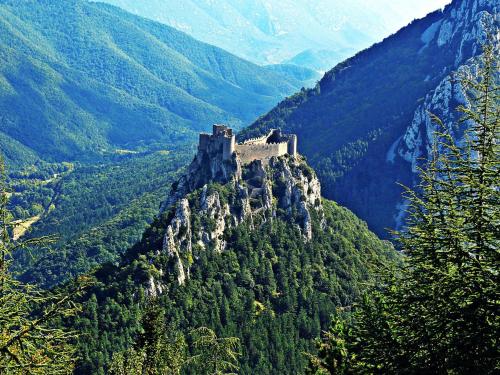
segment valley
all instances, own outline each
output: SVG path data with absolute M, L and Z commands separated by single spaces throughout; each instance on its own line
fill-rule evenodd
M 0 374 L 27 375 L 218 375 L 487 374 L 498 371 L 500 231 L 499 155 L 500 7 L 497 0 L 379 1 L 296 0 L 102 1 L 77 0 L 0 0 L 0 309 Z

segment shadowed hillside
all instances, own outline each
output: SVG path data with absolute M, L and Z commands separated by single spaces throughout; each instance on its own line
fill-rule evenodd
M 366 221 L 377 234 L 387 236 L 386 228 L 393 228 L 401 223 L 405 205 L 401 198 L 401 188 L 395 183 L 400 182 L 412 187 L 416 180 L 415 170 L 419 158 L 424 157 L 432 134 L 432 125 L 426 110 L 439 114 L 447 124 L 456 106 L 463 103 L 461 88 L 453 85 L 453 74 L 471 58 L 481 53 L 481 41 L 485 40 L 485 29 L 498 30 L 498 20 L 493 17 L 499 12 L 495 1 L 456 0 L 443 11 L 437 11 L 420 20 L 415 21 L 392 36 L 338 65 L 327 73 L 314 89 L 302 91 L 284 101 L 242 133 L 241 138 L 257 136 L 273 128 L 280 127 L 299 136 L 299 151 L 308 157 L 309 162 L 316 169 L 324 187 L 325 196 L 345 205 Z

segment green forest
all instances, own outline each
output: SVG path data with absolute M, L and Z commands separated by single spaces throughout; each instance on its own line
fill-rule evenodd
M 499 226 L 498 157 L 498 86 L 494 77 L 498 62 L 491 47 L 487 47 L 479 81 L 463 79 L 472 103 L 470 108 L 462 107 L 463 121 L 473 121 L 465 144 L 460 145 L 445 131 L 436 133 L 435 147 L 426 168 L 421 170 L 421 185 L 418 191 L 406 189 L 410 204 L 407 230 L 396 234 L 401 253 L 368 231 L 367 226 L 346 209 L 324 200 L 325 230 L 313 214 L 313 241 L 305 242 L 298 227 L 289 224 L 286 214 L 279 214 L 273 221 L 263 221 L 255 228 L 245 222 L 225 233 L 228 248 L 220 254 L 212 248 L 197 252 L 192 262 L 191 276 L 185 284 L 177 284 L 171 257 L 161 251 L 164 231 L 174 212 L 171 208 L 156 218 L 143 234 L 142 240 L 128 250 L 117 264 L 107 263 L 87 276 L 77 278 L 56 289 L 43 291 L 14 279 L 10 266 L 12 251 L 35 246 L 50 246 L 51 237 L 34 238 L 19 242 L 10 240 L 12 218 L 8 204 L 9 190 L 3 170 L 1 205 L 2 232 L 0 273 L 2 324 L 0 368 L 8 373 L 49 373 L 66 373 L 74 366 L 75 373 L 144 373 L 208 373 L 277 374 L 306 372 L 314 374 L 397 373 L 495 373 L 499 366 L 498 337 L 500 324 L 496 310 L 498 303 L 498 230 Z M 236 193 L 229 185 L 212 185 L 229 202 Z M 151 287 L 151 279 L 162 280 L 165 289 L 158 296 Z M 202 193 L 196 189 L 187 199 L 195 200 Z M 194 214 L 193 224 L 201 220 Z
M 20 278 L 26 282 L 33 282 L 45 287 L 49 287 L 85 272 L 102 263 L 117 261 L 122 253 L 140 239 L 143 231 L 157 214 L 161 202 L 165 199 L 170 185 L 178 178 L 186 161 L 191 155 L 188 148 L 186 151 L 179 150 L 140 154 L 117 155 L 99 164 L 71 164 L 45 163 L 9 174 L 11 182 L 12 193 L 9 206 L 16 220 L 25 220 L 39 215 L 40 219 L 31 226 L 24 236 L 32 238 L 56 234 L 58 240 L 48 249 L 27 253 L 22 252 L 15 254 L 17 259 L 15 266 L 20 273 Z
M 139 151 L 164 149 L 187 142 L 193 142 L 198 132 L 207 129 L 212 123 L 225 122 L 239 129 L 301 87 L 309 77 L 293 69 L 273 69 L 255 65 L 218 48 L 202 43 L 171 27 L 138 17 L 110 5 L 82 0 L 51 1 L 47 0 L 0 0 L 0 31 L 2 38 L 0 49 L 0 143 L 11 168 L 32 163 L 37 157 L 47 161 L 93 161 L 121 149 Z
M 193 38 L 173 28 L 102 3 L 82 0 L 0 0 L 0 257 L 0 375 L 373 375 L 377 374 L 494 375 L 500 373 L 500 141 L 500 69 L 497 7 L 491 0 L 457 0 L 332 68 L 313 89 L 299 88 L 314 77 L 310 70 L 286 65 L 258 66 Z M 234 142 L 261 135 L 276 128 L 269 139 L 246 142 L 246 162 Z M 204 134 L 195 148 L 195 136 L 215 123 L 213 134 Z

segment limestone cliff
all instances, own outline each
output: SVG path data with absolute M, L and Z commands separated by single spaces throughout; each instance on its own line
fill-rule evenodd
M 435 124 L 431 121 L 430 113 L 439 116 L 450 132 L 460 138 L 463 133 L 463 129 L 452 128 L 458 123 L 459 116 L 455 110 L 459 105 L 468 106 L 465 97 L 463 88 L 460 82 L 460 77 L 474 78 L 477 72 L 478 56 L 481 50 L 481 43 L 485 43 L 490 33 L 490 39 L 500 54 L 499 7 L 488 0 L 464 0 L 456 3 L 448 18 L 435 22 L 422 35 L 422 40 L 425 44 L 423 48 L 427 48 L 432 42 L 441 48 L 445 48 L 452 43 L 459 46 L 455 51 L 455 65 L 453 70 L 431 91 L 427 94 L 423 103 L 416 109 L 412 122 L 398 142 L 396 149 L 398 155 L 412 166 L 412 171 L 415 172 L 419 159 L 428 155 L 435 130 Z M 471 55 L 476 56 L 471 58 L 465 57 Z
M 256 160 L 242 167 L 236 157 L 228 163 L 221 163 L 213 159 L 214 167 L 203 173 L 196 164 L 191 166 L 190 171 L 181 179 L 182 189 L 194 187 L 202 181 L 207 183 L 176 200 L 179 190 L 170 196 L 168 202 L 174 202 L 171 206 L 165 209 L 170 218 L 167 225 L 162 251 L 174 260 L 177 281 L 181 284 L 189 277 L 190 267 L 194 260 L 203 251 L 223 252 L 227 245 L 225 235 L 227 230 L 245 222 L 254 228 L 265 222 L 279 217 L 300 228 L 305 242 L 312 240 L 312 216 L 317 217 L 322 224 L 323 218 L 320 183 L 314 172 L 302 158 L 285 155 L 271 158 L 268 164 Z M 214 170 L 217 177 L 212 180 L 203 180 L 207 175 L 211 175 Z M 225 171 L 220 174 L 216 171 Z
M 239 178 L 241 175 L 241 164 L 235 155 L 225 161 L 222 154 L 218 148 L 208 148 L 202 152 L 198 151 L 185 174 L 177 182 L 173 184 L 170 193 L 168 197 L 161 207 L 161 211 L 164 211 L 191 192 L 202 187 L 210 182 L 226 183 Z
M 488 0 L 465 0 L 456 3 L 450 14 L 449 18 L 437 22 L 429 27 L 422 36 L 422 40 L 425 44 L 424 49 L 433 42 L 441 48 L 445 48 L 452 43 L 459 46 L 455 51 L 455 65 L 453 70 L 431 91 L 426 95 L 424 101 L 416 109 L 411 123 L 390 150 L 392 162 L 397 158 L 410 165 L 414 176 L 414 184 L 416 183 L 419 164 L 428 158 L 433 142 L 436 125 L 432 120 L 430 114 L 438 116 L 449 133 L 460 142 L 468 123 L 458 125 L 461 115 L 455 109 L 460 105 L 469 107 L 461 82 L 461 78 L 476 79 L 480 60 L 481 43 L 485 43 L 488 37 L 496 50 L 500 55 L 499 6 Z M 401 201 L 398 206 L 399 210 L 397 225 L 401 224 L 407 202 Z M 471 54 L 476 57 L 465 58 Z

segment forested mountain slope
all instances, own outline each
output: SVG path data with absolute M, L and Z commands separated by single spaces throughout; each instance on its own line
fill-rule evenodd
M 217 48 L 200 42 L 170 27 L 129 14 L 116 7 L 79 0 L 52 1 L 48 0 L 0 0 L 0 147 L 7 157 L 8 164 L 15 167 L 23 163 L 32 163 L 37 157 L 57 161 L 80 160 L 111 152 L 118 148 L 134 149 L 176 144 L 182 141 L 191 140 L 191 136 L 215 122 L 224 121 L 239 127 L 250 122 L 285 96 L 300 88 L 303 82 L 287 74 L 254 65 Z
M 472 57 L 481 53 L 481 41 L 485 40 L 486 30 L 490 30 L 494 38 L 498 38 L 498 2 L 493 0 L 455 0 L 442 11 L 438 11 L 412 23 L 392 36 L 338 65 L 327 73 L 314 89 L 302 91 L 284 101 L 242 133 L 241 138 L 255 136 L 272 128 L 280 127 L 299 135 L 299 149 L 317 171 L 324 188 L 325 196 L 346 206 L 363 219 L 380 235 L 387 235 L 385 229 L 399 225 L 405 206 L 401 199 L 401 191 L 396 182 L 412 186 L 416 181 L 414 172 L 417 159 L 426 155 L 427 140 L 433 127 L 425 108 L 434 109 L 431 103 L 441 101 L 439 113 L 447 124 L 455 106 L 463 102 L 459 87 L 451 84 L 450 74 L 456 71 Z M 419 107 L 426 101 L 427 107 Z
M 90 165 L 80 164 L 63 164 L 67 167 L 61 170 L 60 164 L 45 165 L 14 174 L 14 192 L 10 198 L 16 219 L 21 219 L 18 229 L 31 223 L 24 236 L 29 237 L 56 235 L 58 240 L 51 247 L 50 251 L 43 249 L 29 253 L 22 251 L 17 256 L 15 266 L 22 280 L 44 287 L 50 287 L 86 272 L 100 264 L 119 260 L 121 255 L 141 238 L 143 231 L 152 221 L 157 214 L 160 204 L 169 190 L 169 186 L 178 178 L 187 159 L 191 157 L 191 149 L 115 156 L 105 162 Z
M 242 341 L 241 374 L 301 374 L 307 361 L 302 352 L 311 350 L 313 341 L 328 324 L 335 309 L 349 306 L 358 298 L 383 264 L 396 262 L 397 254 L 389 243 L 381 241 L 352 213 L 333 202 L 321 199 L 319 182 L 313 170 L 300 158 L 272 157 L 267 167 L 257 160 L 248 165 L 239 165 L 237 159 L 219 164 L 216 159 L 197 158 L 193 163 L 202 162 L 196 170 L 203 172 L 203 168 L 223 168 L 233 177 L 224 184 L 217 177 L 177 200 L 161 214 L 145 232 L 141 241 L 127 252 L 119 265 L 103 265 L 95 274 L 97 282 L 85 299 L 84 314 L 72 324 L 84 333 L 79 344 L 81 359 L 77 374 L 102 373 L 107 367 L 112 354 L 129 347 L 141 328 L 138 322 L 147 300 L 154 297 L 164 313 L 169 329 L 187 333 L 189 329 L 204 326 L 212 328 L 222 337 L 237 336 Z M 189 175 L 185 178 L 196 180 L 198 174 Z

